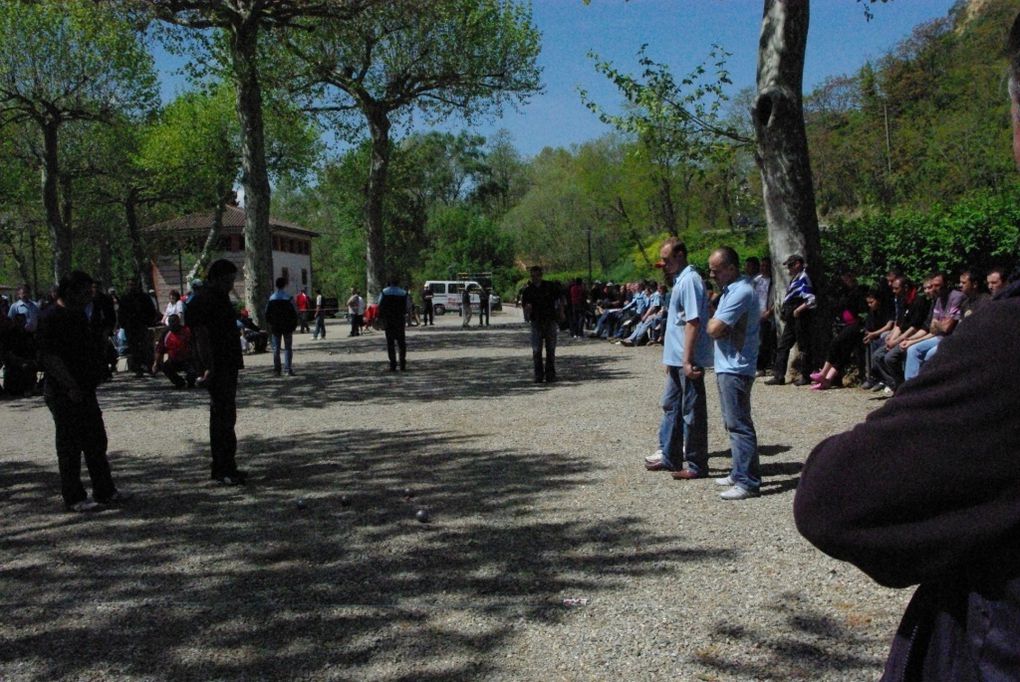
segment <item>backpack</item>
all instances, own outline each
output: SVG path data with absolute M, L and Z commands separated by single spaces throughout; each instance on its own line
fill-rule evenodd
M 274 299 L 269 301 L 266 312 L 266 320 L 273 334 L 279 335 L 292 333 L 298 327 L 298 318 L 297 313 L 291 301 L 287 299 Z

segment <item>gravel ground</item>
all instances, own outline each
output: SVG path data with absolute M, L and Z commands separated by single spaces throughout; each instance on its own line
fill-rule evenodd
M 0 403 L 5 426 L 0 442 L 0 680 L 98 679 L 581 680 L 875 680 L 909 592 L 881 589 L 857 571 L 814 550 L 795 531 L 790 507 L 802 463 L 816 441 L 854 425 L 879 403 L 871 393 L 848 389 L 815 394 L 791 386 L 754 388 L 754 408 L 765 480 L 761 499 L 723 503 L 711 481 L 680 482 L 643 470 L 642 457 L 655 448 L 662 380 L 659 348 L 630 348 L 561 337 L 558 385 L 531 384 L 527 333 L 516 310 L 508 309 L 486 330 L 461 330 L 459 318 L 446 315 L 433 328 L 409 330 L 409 372 L 386 371 L 382 334 L 348 338 L 342 322 L 331 323 L 327 340 L 296 338 L 295 377 L 273 378 L 269 354 L 248 357 L 239 392 L 239 461 L 253 479 L 245 489 L 220 487 L 207 481 L 207 399 L 202 391 L 175 391 L 161 379 L 136 380 L 123 374 L 101 389 L 115 479 L 137 496 L 125 507 L 84 516 L 62 512 L 49 414 L 38 398 Z M 728 451 L 711 374 L 708 395 L 713 475 L 727 471 Z M 418 508 L 428 508 L 432 523 L 415 522 Z

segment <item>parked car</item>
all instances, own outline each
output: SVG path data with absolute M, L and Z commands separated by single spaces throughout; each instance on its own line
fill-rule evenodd
M 470 280 L 429 280 L 424 284 L 433 292 L 433 310 L 436 315 L 443 315 L 447 310 L 460 312 L 462 305 L 462 292 L 466 286 L 468 290 L 473 311 L 478 311 L 480 296 L 482 289 L 478 282 Z M 489 299 L 490 305 L 490 311 L 501 310 L 501 300 L 499 296 L 490 293 Z

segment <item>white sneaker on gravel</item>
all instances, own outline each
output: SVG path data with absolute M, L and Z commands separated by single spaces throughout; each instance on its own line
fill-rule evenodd
M 721 486 L 725 486 L 732 487 L 736 485 L 729 474 L 724 478 L 718 478 L 714 479 L 715 484 Z
M 742 500 L 759 496 L 757 491 L 753 492 L 735 485 L 728 490 L 720 494 L 720 498 L 724 500 Z
M 664 454 L 662 449 L 657 449 L 652 455 L 644 457 L 646 464 L 655 464 L 661 461 Z
M 80 513 L 94 512 L 100 509 L 102 505 L 101 505 L 90 498 L 87 498 L 67 507 L 69 511 Z

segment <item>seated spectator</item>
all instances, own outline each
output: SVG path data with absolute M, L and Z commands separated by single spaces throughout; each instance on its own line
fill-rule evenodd
M 249 352 L 261 353 L 266 351 L 269 341 L 269 334 L 254 323 L 251 319 L 248 310 L 242 308 L 238 314 L 237 323 L 241 340 L 242 350 Z
M 981 291 L 981 285 L 982 279 L 973 269 L 968 269 L 961 272 L 959 278 L 959 286 L 960 292 L 965 296 L 964 300 L 961 304 L 962 319 L 965 319 L 975 312 L 987 302 L 990 298 L 989 294 Z
M 185 309 L 185 305 L 179 292 L 173 288 L 169 292 L 169 301 L 165 309 L 161 322 L 164 325 L 169 326 L 168 318 L 172 315 L 177 315 L 183 325 L 186 317 L 184 315 Z
M 931 309 L 930 285 L 927 281 L 924 285 L 925 295 L 918 295 L 917 289 L 911 286 L 906 278 L 901 277 L 894 281 L 894 293 L 897 297 L 897 318 L 893 328 L 887 335 L 883 344 L 873 356 L 872 370 L 879 380 L 872 390 L 883 390 L 886 394 L 891 396 L 898 384 L 902 383 L 902 368 L 906 350 L 900 346 L 901 342 L 927 327 L 926 323 Z
M 182 324 L 181 319 L 177 314 L 171 314 L 167 319 L 168 330 L 161 336 L 156 345 L 155 360 L 152 369 L 153 374 L 161 370 L 177 389 L 194 388 L 198 374 L 193 362 L 191 334 L 190 329 Z M 184 372 L 185 378 L 180 377 L 180 372 Z
M 25 314 L 18 312 L 11 318 L 2 333 L 0 340 L 0 359 L 4 368 L 4 390 L 9 396 L 20 397 L 31 394 L 35 388 L 39 369 L 36 358 L 35 334 L 26 331 L 27 319 Z
M 893 328 L 895 323 L 894 312 L 885 304 L 883 287 L 879 286 L 870 290 L 866 299 L 868 310 L 864 324 L 864 332 L 861 340 L 865 350 L 865 361 L 862 370 L 865 376 L 860 388 L 869 390 L 880 384 L 872 369 L 875 355 L 882 346 L 885 339 Z
M 909 380 L 917 376 L 921 369 L 934 355 L 942 339 L 952 333 L 956 326 L 962 318 L 961 306 L 965 298 L 962 292 L 947 288 L 945 276 L 941 273 L 935 273 L 929 278 L 931 296 L 933 303 L 928 325 L 900 343 L 906 352 L 904 379 Z
M 834 325 L 835 335 L 831 343 L 826 361 L 820 370 L 810 374 L 812 390 L 827 390 L 836 380 L 862 348 L 861 341 L 863 330 L 862 324 L 866 306 L 865 293 L 853 274 L 844 270 L 839 273 L 839 284 L 837 288 Z
M 644 295 L 647 300 L 647 308 L 633 326 L 634 328 L 631 334 L 619 342 L 625 346 L 642 345 L 647 339 L 647 333 L 665 310 L 662 300 L 662 295 L 652 280 L 645 283 Z

